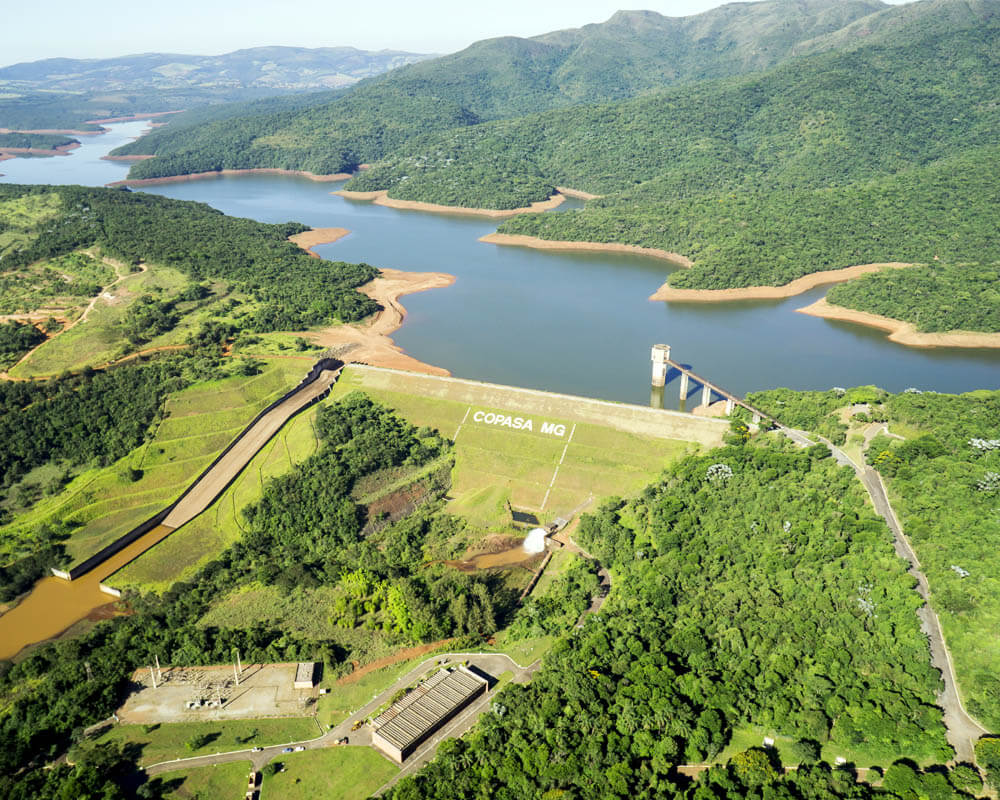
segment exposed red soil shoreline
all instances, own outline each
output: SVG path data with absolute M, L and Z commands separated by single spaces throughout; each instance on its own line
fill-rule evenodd
M 917 331 L 913 324 L 892 318 L 829 304 L 824 297 L 812 304 L 795 310 L 799 313 L 822 318 L 849 322 L 889 332 L 888 340 L 908 346 L 924 348 L 945 347 L 980 348 L 1000 348 L 1000 333 L 994 333 L 963 331 L 953 331 L 929 333 Z
M 0 133 L 42 134 L 45 135 L 82 135 L 87 136 L 103 134 L 107 132 L 105 129 L 97 130 L 54 129 L 18 129 L 0 128 Z
M 388 197 L 387 190 L 363 192 L 341 190 L 332 193 L 352 200 L 370 201 L 375 204 L 396 209 L 467 216 L 477 216 L 493 218 L 504 218 L 526 213 L 547 211 L 560 205 L 564 200 L 563 194 L 557 193 L 546 200 L 534 202 L 528 207 L 505 210 L 453 206 L 417 201 L 400 200 Z
M 80 143 L 75 142 L 47 149 L 31 148 L 5 147 L 0 147 L 0 160 L 5 160 L 19 156 L 25 155 L 40 156 L 53 156 L 68 155 L 70 151 L 81 147 Z
M 253 168 L 251 169 L 211 171 L 175 176 L 141 179 L 129 179 L 108 183 L 108 187 L 123 186 L 134 187 L 175 183 L 229 176 L 256 174 L 288 175 L 307 178 L 319 182 L 331 182 L 347 180 L 352 176 L 346 173 L 342 173 L 331 175 L 318 175 L 305 171 L 288 170 L 276 168 Z
M 101 156 L 101 160 L 126 162 L 146 160 L 153 158 L 156 156 L 150 155 L 123 155 L 117 156 L 109 155 Z
M 684 267 L 690 267 L 693 263 L 683 255 L 663 250 L 619 243 L 601 243 L 542 239 L 538 237 L 497 233 L 492 233 L 480 238 L 479 241 L 498 245 L 519 246 L 547 250 L 595 252 L 619 252 L 654 257 L 667 260 Z
M 340 350 L 342 360 L 447 377 L 450 373 L 446 370 L 420 361 L 408 355 L 392 341 L 391 335 L 402 326 L 407 311 L 398 299 L 405 295 L 450 286 L 455 282 L 455 277 L 445 273 L 416 273 L 382 268 L 379 276 L 356 290 L 380 303 L 382 310 L 358 324 L 338 324 L 323 329 L 295 333 L 324 347 Z M 315 256 L 307 247 L 310 238 L 319 239 L 308 246 L 338 239 L 347 233 L 343 228 L 308 230 L 289 239 Z
M 350 234 L 350 230 L 338 227 L 330 227 L 326 228 L 316 228 L 288 237 L 290 241 L 305 250 L 312 256 L 316 258 L 321 257 L 311 249 L 319 245 L 333 243 Z
M 914 264 L 898 262 L 885 262 L 851 266 L 846 268 L 810 273 L 781 286 L 762 286 L 726 289 L 683 289 L 673 288 L 665 283 L 648 299 L 652 301 L 715 302 L 724 302 L 740 300 L 781 299 L 796 296 L 819 286 L 849 281 L 862 275 L 889 269 L 907 268 Z
M 567 197 L 585 200 L 599 199 L 601 195 L 589 193 L 581 190 L 577 190 L 566 187 L 557 186 L 556 189 L 559 193 Z

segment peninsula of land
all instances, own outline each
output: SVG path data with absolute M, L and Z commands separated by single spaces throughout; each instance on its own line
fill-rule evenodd
M 0 161 L 6 160 L 21 156 L 61 156 L 68 155 L 70 151 L 80 147 L 78 141 L 63 145 L 59 145 L 50 149 L 17 147 L 0 147 Z
M 400 328 L 406 316 L 406 309 L 398 300 L 402 296 L 432 289 L 448 287 L 455 282 L 455 275 L 434 272 L 408 272 L 387 268 L 379 270 L 381 275 L 357 290 L 379 303 L 383 308 L 371 318 L 361 323 L 335 325 L 316 331 L 307 331 L 296 334 L 311 340 L 315 344 L 332 349 L 342 360 L 367 363 L 371 365 L 441 376 L 451 375 L 447 370 L 421 362 L 407 354 L 392 341 L 391 334 Z
M 894 262 L 886 262 L 852 266 L 840 269 L 810 273 L 781 286 L 760 286 L 724 289 L 676 289 L 665 283 L 648 299 L 652 301 L 681 302 L 722 302 L 742 300 L 781 299 L 796 296 L 819 286 L 845 282 L 863 275 L 887 269 L 898 269 L 914 266 L 910 263 Z
M 604 243 L 558 240 L 549 240 L 527 235 L 494 233 L 481 237 L 479 241 L 491 244 L 526 247 L 545 250 L 628 253 L 665 259 L 685 268 L 692 266 L 693 262 L 681 254 L 670 252 L 665 250 L 618 243 Z
M 106 184 L 110 187 L 122 186 L 135 187 L 176 183 L 227 176 L 258 174 L 287 175 L 307 178 L 319 182 L 333 182 L 347 180 L 352 176 L 346 173 L 327 175 L 318 175 L 309 171 L 289 170 L 277 168 L 252 168 L 234 170 L 228 169 L 207 171 L 182 175 L 140 179 L 127 179 Z M 132 157 L 117 156 L 104 158 L 111 160 L 132 160 Z
M 866 326 L 889 332 L 888 340 L 908 346 L 924 348 L 945 347 L 984 348 L 1000 348 L 1000 333 L 991 333 L 967 331 L 925 332 L 918 332 L 914 324 L 871 313 L 846 308 L 828 303 L 824 297 L 812 304 L 795 310 L 800 313 L 827 319 L 849 322 Z
M 339 227 L 327 227 L 325 228 L 316 228 L 288 237 L 290 241 L 305 250 L 314 257 L 320 258 L 311 248 L 321 245 L 332 243 L 350 234 L 350 230 Z
M 401 296 L 452 285 L 456 279 L 452 274 L 433 272 L 410 272 L 384 268 L 378 277 L 356 289 L 377 302 L 382 308 L 372 317 L 358 324 L 338 324 L 315 331 L 307 331 L 296 334 L 337 352 L 337 357 L 347 361 L 357 361 L 376 366 L 401 369 L 433 375 L 449 376 L 448 370 L 421 362 L 407 354 L 392 341 L 391 334 L 400 328 L 406 316 L 406 308 L 398 301 Z M 349 230 L 342 228 L 316 228 L 288 238 L 312 256 L 319 257 L 311 248 L 321 244 L 331 243 L 349 234 Z
M 388 190 L 365 191 L 361 192 L 356 191 L 340 190 L 332 193 L 351 200 L 362 201 L 370 201 L 377 205 L 404 210 L 413 210 L 426 212 L 495 218 L 505 218 L 527 213 L 548 211 L 561 205 L 565 199 L 562 193 L 553 194 L 548 200 L 537 201 L 526 207 L 504 210 L 460 207 L 417 201 L 401 200 L 388 197 Z

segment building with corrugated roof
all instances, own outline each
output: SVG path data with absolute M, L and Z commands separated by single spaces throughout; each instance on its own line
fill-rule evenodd
M 373 721 L 372 744 L 398 763 L 402 763 L 418 746 L 450 719 L 488 690 L 489 684 L 486 679 L 463 666 L 450 669 L 443 669 L 422 683 Z

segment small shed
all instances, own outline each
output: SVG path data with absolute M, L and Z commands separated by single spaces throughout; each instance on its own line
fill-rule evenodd
M 312 689 L 315 684 L 315 674 L 317 665 L 313 662 L 304 662 L 298 664 L 293 685 L 294 689 Z

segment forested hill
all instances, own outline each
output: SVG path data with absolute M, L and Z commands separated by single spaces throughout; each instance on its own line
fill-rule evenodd
M 374 277 L 377 271 L 369 265 L 328 262 L 311 257 L 286 238 L 309 228 L 298 223 L 268 224 L 227 216 L 207 205 L 120 190 L 0 184 L 0 267 L 4 272 L 96 245 L 106 254 L 133 266 L 145 261 L 181 270 L 193 281 L 220 281 L 235 288 L 248 297 L 239 327 L 254 330 L 294 330 L 335 320 L 355 321 L 375 311 L 378 305 L 354 289 Z
M 789 57 L 797 46 L 818 42 L 855 20 L 884 12 L 888 7 L 876 0 L 769 0 L 760 3 L 732 4 L 690 17 L 669 19 L 653 12 L 618 12 L 607 22 L 526 39 L 507 37 L 481 41 L 456 54 L 405 67 L 355 86 L 345 99 L 289 116 L 257 115 L 183 132 L 164 129 L 114 152 L 118 154 L 154 154 L 164 157 L 135 168 L 133 178 L 247 166 L 278 167 L 340 172 L 391 154 L 401 140 L 418 134 L 581 103 L 622 99 L 662 86 L 765 69 Z M 397 133 L 383 137 L 382 125 L 391 125 Z

